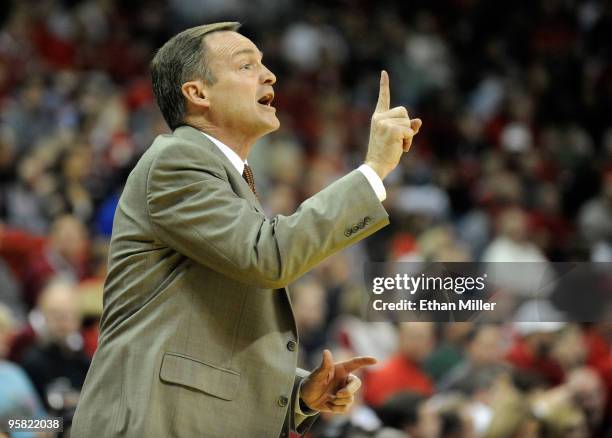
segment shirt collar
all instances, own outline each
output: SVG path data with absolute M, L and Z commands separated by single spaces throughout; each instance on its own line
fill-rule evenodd
M 247 161 L 243 161 L 239 155 L 233 150 L 229 147 L 217 139 L 204 132 L 200 131 L 204 135 L 220 149 L 221 151 L 228 159 L 236 169 L 241 176 L 243 173 L 245 164 L 248 164 Z

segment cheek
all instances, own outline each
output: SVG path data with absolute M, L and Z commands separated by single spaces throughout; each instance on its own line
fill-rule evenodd
M 255 102 L 254 97 L 250 91 L 251 90 L 245 90 L 235 89 L 230 99 L 228 99 L 228 102 L 231 102 L 231 107 L 227 108 L 229 113 L 243 117 L 247 117 L 255 112 Z
M 216 84 L 210 96 L 211 106 L 212 108 L 216 108 L 218 112 L 224 112 L 229 114 L 234 113 L 237 111 L 242 111 L 246 108 L 252 107 L 252 104 L 254 100 L 254 94 L 250 87 L 246 87 L 242 84 L 236 81 L 221 84 L 220 83 Z

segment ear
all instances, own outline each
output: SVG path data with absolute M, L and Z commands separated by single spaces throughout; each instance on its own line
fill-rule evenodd
M 195 80 L 186 82 L 182 85 L 181 90 L 185 98 L 193 105 L 200 108 L 208 108 L 210 104 L 206 88 L 201 80 Z

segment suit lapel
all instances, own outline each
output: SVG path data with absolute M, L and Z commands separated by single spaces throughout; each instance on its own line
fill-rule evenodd
M 174 135 L 184 139 L 201 145 L 220 158 L 230 179 L 230 183 L 237 195 L 245 199 L 258 211 L 263 213 L 263 208 L 258 199 L 250 189 L 247 183 L 231 162 L 219 148 L 197 129 L 190 126 L 185 125 L 179 127 L 174 130 Z

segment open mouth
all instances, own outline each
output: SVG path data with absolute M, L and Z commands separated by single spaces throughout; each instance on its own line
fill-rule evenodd
M 272 93 L 268 93 L 262 97 L 257 101 L 259 104 L 264 106 L 271 107 L 271 104 L 274 98 L 274 94 Z

